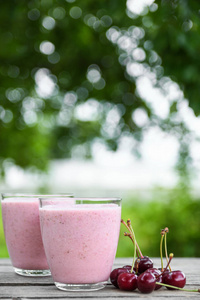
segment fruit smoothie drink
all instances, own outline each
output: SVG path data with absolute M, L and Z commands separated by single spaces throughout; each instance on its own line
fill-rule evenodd
M 98 283 L 102 283 L 105 283 L 108 279 L 111 271 L 117 248 L 120 226 L 121 215 L 120 198 L 117 205 L 110 202 L 103 204 L 95 204 L 95 201 L 85 204 L 77 204 L 65 206 L 61 205 L 43 205 L 40 208 L 40 221 L 43 241 L 48 262 L 53 279 L 57 287 L 66 290 L 72 290 L 74 284 L 75 290 L 83 288 L 85 291 L 85 285 L 90 289 L 99 289 Z M 105 286 L 102 284 L 100 288 Z
M 45 253 L 42 241 L 40 226 L 39 215 L 39 201 L 37 196 L 30 196 L 26 195 L 17 197 L 13 196 L 7 197 L 2 195 L 3 198 L 2 203 L 2 213 L 4 230 L 6 242 L 8 250 L 15 272 L 21 275 L 36 276 L 45 276 L 50 275 L 50 272 Z

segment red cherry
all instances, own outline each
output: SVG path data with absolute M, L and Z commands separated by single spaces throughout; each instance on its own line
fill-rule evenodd
M 168 268 L 167 271 L 166 269 L 162 275 L 162 281 L 164 284 L 165 281 L 165 277 L 170 271 Z
M 174 270 L 176 271 L 167 272 L 163 278 L 165 284 L 166 284 L 177 287 L 182 288 L 185 286 L 186 282 L 186 278 L 185 274 L 182 271 L 178 270 Z M 169 289 L 173 289 L 174 288 L 166 287 Z
M 137 287 L 137 275 L 133 273 L 121 273 L 118 277 L 117 281 L 118 285 L 121 290 L 132 291 L 136 289 Z
M 154 274 L 150 272 L 143 272 L 138 278 L 137 283 L 139 291 L 143 293 L 150 293 L 154 291 L 156 284 L 156 278 Z
M 110 280 L 113 285 L 118 288 L 118 284 L 117 282 L 118 276 L 122 273 L 128 273 L 128 270 L 123 268 L 116 268 L 118 269 L 114 269 L 111 273 L 110 276 Z
M 161 272 L 159 269 L 155 268 L 149 268 L 151 269 L 147 269 L 146 272 L 150 272 L 155 275 L 156 279 L 156 282 L 160 282 L 161 284 L 163 282 Z M 161 288 L 163 286 L 156 284 L 155 286 L 155 290 L 157 290 Z
M 135 269 L 138 270 L 139 275 L 140 274 L 147 270 L 147 269 L 152 268 L 153 268 L 153 261 L 147 256 L 143 256 L 145 257 L 140 258 L 142 257 L 137 258 L 135 262 Z
M 129 270 L 131 270 L 132 266 L 130 265 L 126 265 L 121 268 L 123 268 Z
M 126 265 L 121 268 L 123 268 L 129 271 L 131 271 L 132 266 L 130 265 Z M 136 273 L 136 269 L 134 268 L 133 267 L 133 271 L 132 274 L 133 272 Z

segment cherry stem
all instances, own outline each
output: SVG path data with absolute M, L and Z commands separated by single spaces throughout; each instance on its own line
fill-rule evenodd
M 135 235 L 133 229 L 132 231 L 133 236 L 134 248 L 134 254 L 133 261 L 131 269 L 130 273 L 131 272 L 132 274 L 134 266 L 136 257 L 136 248 L 137 250 L 136 244 L 136 240 Z
M 167 287 L 180 290 L 188 292 L 199 292 L 200 294 L 200 289 L 196 289 L 192 290 L 180 288 L 175 286 L 173 286 L 166 284 L 158 282 L 156 282 L 156 284 Z
M 161 274 L 160 274 L 157 276 L 155 277 L 157 278 L 161 276 L 167 269 L 174 255 L 172 254 L 174 253 L 170 253 L 169 258 L 169 260 L 164 270 L 162 270 Z
M 165 233 L 165 253 L 167 262 L 168 264 L 169 260 L 167 250 L 167 236 L 168 228 L 167 227 L 164 229 Z M 172 270 L 169 264 L 168 265 L 171 272 Z
M 127 225 L 123 219 L 121 219 L 121 223 L 125 225 L 126 229 L 127 228 L 131 235 L 132 239 L 133 242 L 133 237 L 134 233 L 132 232 L 130 227 Z M 136 241 L 135 239 L 135 244 L 139 252 L 139 254 L 141 257 L 142 259 L 143 257 L 142 253 Z
M 124 236 L 128 236 L 131 240 L 133 243 L 134 246 L 134 241 L 132 235 L 130 233 L 124 232 Z M 137 249 L 136 247 L 136 251 L 138 258 L 139 256 L 139 254 Z
M 130 229 L 131 232 L 133 236 L 135 236 L 134 231 L 131 224 L 131 220 L 129 218 L 127 221 L 127 225 Z M 139 253 L 141 258 L 143 258 L 143 256 L 138 244 L 137 243 L 135 238 L 135 244 L 138 249 Z
M 163 229 L 161 232 L 160 250 L 161 264 L 161 271 L 163 271 L 163 254 L 162 250 L 163 246 L 163 240 L 165 233 Z

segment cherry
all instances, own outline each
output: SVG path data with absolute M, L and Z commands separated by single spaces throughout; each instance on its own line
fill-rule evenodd
M 154 274 L 150 272 L 145 272 L 141 274 L 140 274 L 137 281 L 138 288 L 140 292 L 145 293 L 152 293 L 150 292 L 154 291 L 156 284 L 156 278 Z
M 171 271 L 168 269 L 164 271 L 162 275 L 162 281 L 164 284 L 165 280 L 165 276 Z
M 132 266 L 130 265 L 126 265 L 121 268 L 123 268 L 129 270 L 131 270 Z
M 147 269 L 146 272 L 151 272 L 156 278 L 156 282 L 158 282 L 162 283 L 163 282 L 161 272 L 159 269 L 155 268 L 149 268 L 151 269 Z M 155 290 L 156 290 L 160 289 L 162 286 L 157 284 L 156 283 Z
M 121 290 L 132 291 L 136 289 L 137 287 L 137 280 L 138 276 L 136 274 L 132 273 L 121 273 L 118 277 L 117 281 L 118 285 Z
M 138 272 L 140 274 L 147 270 L 147 269 L 152 268 L 153 268 L 153 261 L 147 256 L 142 256 L 144 257 L 140 257 L 136 259 L 135 264 L 135 268 Z
M 119 287 L 117 282 L 118 276 L 122 273 L 128 273 L 128 270 L 124 268 L 116 268 L 118 269 L 114 269 L 111 273 L 110 276 L 110 280 L 113 285 L 118 288 Z
M 131 271 L 132 266 L 130 265 L 126 265 L 121 268 L 123 268 L 129 271 Z M 134 267 L 132 273 L 136 273 L 136 269 Z
M 186 277 L 184 273 L 183 272 L 179 270 L 174 270 L 176 271 L 166 272 L 166 273 L 163 278 L 163 282 L 166 284 L 177 287 L 182 288 L 185 286 L 186 282 Z M 173 289 L 174 288 L 168 287 L 166 288 L 171 289 Z

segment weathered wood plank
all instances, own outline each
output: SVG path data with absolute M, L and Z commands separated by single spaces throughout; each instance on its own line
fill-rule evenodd
M 10 286 L 15 285 L 52 285 L 54 284 L 52 278 L 50 277 L 42 277 L 38 278 L 34 277 L 26 277 L 20 276 L 14 273 L 10 273 L 2 272 L 0 274 L 0 285 L 6 285 Z M 200 284 L 200 271 L 199 273 L 193 274 L 187 274 L 186 276 L 187 280 L 187 284 L 191 284 L 196 285 Z
M 1 258 L 0 261 L 0 265 L 11 265 L 11 262 L 9 258 Z
M 190 293 L 179 291 L 170 291 L 165 288 L 160 289 L 160 290 L 148 295 L 142 294 L 137 291 L 131 292 L 124 292 L 114 288 L 112 285 L 108 284 L 105 289 L 99 291 L 87 292 L 66 292 L 58 290 L 55 286 L 51 277 L 42 277 L 38 278 L 34 277 L 26 277 L 15 274 L 8 258 L 0 261 L 0 299 L 9 300 L 15 298 L 15 300 L 26 300 L 31 298 L 37 300 L 54 299 L 56 300 L 65 298 L 70 299 L 96 298 L 109 299 L 118 299 L 123 298 L 127 300 L 134 298 L 144 298 L 153 299 L 155 298 L 160 300 L 168 298 L 177 300 L 191 298 L 196 299 L 200 299 L 200 294 L 194 293 Z M 174 258 L 172 266 L 173 269 L 180 269 L 186 273 L 187 281 L 187 288 L 200 288 L 200 258 Z M 114 263 L 113 268 L 127 264 L 132 264 L 132 258 L 117 258 Z M 154 257 L 155 266 L 160 267 L 160 259 Z
M 54 285 L 53 280 L 51 276 L 45 277 L 35 277 L 21 276 L 13 272 L 11 273 L 5 272 L 1 272 L 0 275 L 0 285 L 39 285 Z
M 112 298 L 118 299 L 116 298 L 148 298 L 150 297 L 160 299 L 160 297 L 174 297 L 177 299 L 184 299 L 191 298 L 200 297 L 200 294 L 188 292 L 176 291 L 170 291 L 164 288 L 163 288 L 148 295 L 142 294 L 138 291 L 130 292 L 125 292 L 115 288 L 110 285 L 102 290 L 89 292 L 66 292 L 58 290 L 55 286 L 14 286 L 16 287 L 10 286 L 9 288 L 5 286 L 0 286 L 0 299 L 9 298 L 9 297 L 16 298 L 21 297 L 19 298 L 24 298 L 28 299 L 33 298 L 35 299 L 40 298 L 48 299 L 55 298 L 55 299 L 62 298 L 74 298 L 72 299 L 81 298 L 101 298 L 105 299 Z M 192 285 L 191 288 L 195 288 Z
M 0 265 L 0 273 L 3 272 L 8 272 L 13 273 L 14 270 L 12 266 L 8 265 L 7 266 L 5 265 Z
M 92 297 L 88 297 L 88 299 L 105 299 L 114 300 L 119 299 L 132 300 L 134 298 L 138 299 L 139 298 L 145 298 L 149 300 L 154 299 L 155 297 L 151 295 L 146 295 L 143 297 L 144 296 L 136 297 L 127 297 L 129 296 L 123 297 L 111 297 L 107 296 L 102 298 Z M 177 296 L 171 297 L 172 296 L 166 297 L 160 297 L 155 299 L 160 300 L 165 300 L 169 298 L 171 299 L 169 300 L 175 300 L 188 299 L 192 298 L 190 296 L 183 298 L 181 296 Z M 82 300 L 85 298 L 76 297 L 78 298 L 64 297 L 58 298 L 60 299 L 65 299 L 74 300 L 74 299 L 78 300 Z M 15 299 L 11 298 L 8 300 L 27 300 L 27 298 L 19 298 Z M 199 299 L 199 296 L 195 296 L 197 297 L 192 297 L 193 300 L 198 299 Z M 48 298 L 37 298 L 37 300 L 45 300 Z M 57 298 L 51 298 L 51 300 L 57 300 L 59 299 Z

